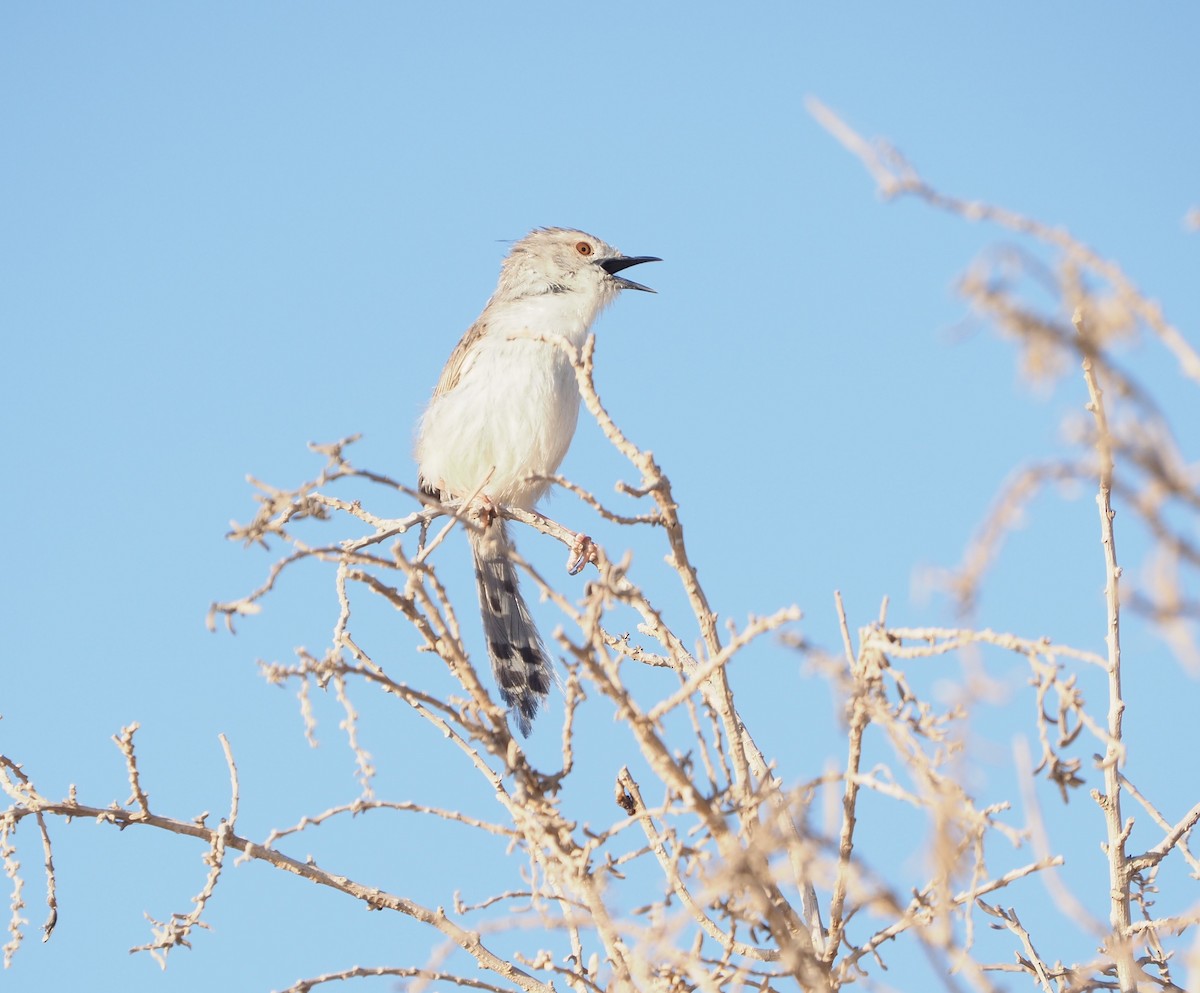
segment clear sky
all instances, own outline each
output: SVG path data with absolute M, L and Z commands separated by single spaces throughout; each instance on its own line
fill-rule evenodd
M 0 11 L 0 298 L 6 468 L 0 745 L 49 793 L 105 804 L 129 794 L 112 736 L 135 719 L 151 803 L 180 818 L 225 808 L 227 779 L 217 734 L 228 734 L 243 773 L 243 831 L 253 838 L 354 797 L 355 785 L 332 701 L 318 701 L 323 746 L 309 750 L 293 694 L 266 685 L 254 664 L 324 644 L 337 613 L 327 576 L 292 581 L 233 637 L 204 630 L 208 603 L 249 592 L 273 558 L 223 541 L 229 520 L 253 515 L 247 475 L 291 486 L 320 468 L 306 445 L 362 432 L 353 461 L 412 481 L 411 429 L 450 349 L 486 302 L 507 243 L 539 225 L 580 226 L 630 253 L 663 257 L 638 274 L 658 295 L 626 294 L 598 325 L 598 384 L 612 414 L 670 474 L 711 600 L 726 619 L 799 603 L 810 640 L 838 645 L 833 590 L 844 592 L 854 625 L 868 623 L 887 593 L 897 622 L 945 623 L 948 606 L 917 591 L 920 567 L 953 564 L 1013 464 L 1059 451 L 1060 414 L 1085 399 L 1078 381 L 1047 397 L 1021 385 L 1012 349 L 966 317 L 952 284 L 980 249 L 1007 236 L 906 203 L 882 204 L 862 168 L 805 113 L 804 98 L 815 95 L 864 131 L 892 139 L 939 187 L 1060 223 L 1124 267 L 1194 342 L 1200 334 L 1199 242 L 1182 219 L 1200 200 L 1196 7 L 1052 4 L 205 3 L 7 4 Z M 204 879 L 199 847 L 180 838 L 56 824 L 60 926 L 43 946 L 39 846 L 21 831 L 31 932 L 2 984 L 12 990 L 67 988 L 86 970 L 98 990 L 268 990 L 351 964 L 418 964 L 431 944 L 420 931 L 254 865 L 228 871 L 192 951 L 176 952 L 167 973 L 126 949 L 149 939 L 143 916 L 185 912 Z M 1093 505 L 1087 493 L 1073 501 L 1040 500 L 980 608 L 980 623 L 1102 650 L 1101 564 Z M 792 782 L 811 777 L 843 753 L 827 691 L 780 648 L 732 675 L 764 746 Z M 370 881 L 447 904 L 446 853 L 412 821 L 378 815 L 301 839 Z M 381 772 L 380 795 L 456 799 L 437 739 L 382 704 L 363 729 Z M 1164 700 L 1132 674 L 1129 727 L 1186 756 L 1200 690 L 1146 637 L 1133 664 L 1170 683 Z M 584 423 L 563 471 L 604 495 L 630 473 Z M 1196 425 L 1196 392 L 1145 347 L 1131 352 Z M 474 624 L 465 548 L 448 544 L 442 568 L 465 590 L 463 616 Z M 1192 773 L 1162 784 L 1175 817 L 1198 798 Z M 561 496 L 549 512 L 619 543 Z M 462 873 L 484 871 L 486 856 L 465 852 Z M 997 736 L 1001 766 L 1016 728 Z

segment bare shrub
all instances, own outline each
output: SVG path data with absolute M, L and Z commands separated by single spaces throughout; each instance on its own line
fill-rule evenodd
M 1138 333 L 1162 345 L 1189 379 L 1200 383 L 1200 356 L 1118 269 L 1066 233 L 1001 209 L 941 195 L 887 145 L 867 142 L 815 102 L 813 114 L 866 164 L 885 197 L 914 196 L 968 220 L 999 224 L 1033 246 L 989 255 L 970 267 L 960 284 L 964 298 L 1016 345 L 1030 377 L 1082 376 L 1089 396 L 1086 417 L 1071 421 L 1072 456 L 1017 467 L 957 568 L 937 577 L 961 607 L 961 627 L 892 627 L 886 609 L 854 629 L 836 597 L 842 645 L 823 651 L 798 635 L 799 608 L 789 607 L 720 629 L 691 559 L 670 481 L 651 455 L 626 437 L 608 415 L 593 384 L 593 340 L 572 357 L 585 406 L 637 477 L 620 492 L 642 504 L 638 513 L 621 513 L 565 479 L 555 479 L 608 521 L 657 534 L 690 611 L 686 618 L 668 618 L 625 560 L 613 561 L 602 550 L 582 598 L 574 601 L 522 560 L 519 564 L 563 617 L 556 644 L 565 664 L 561 748 L 553 765 L 534 765 L 473 663 L 435 555 L 451 529 L 473 527 L 470 508 L 430 504 L 398 480 L 351 464 L 347 440 L 313 448 L 326 462 L 314 480 L 281 489 L 258 482 L 258 513 L 229 536 L 239 542 L 287 547 L 258 590 L 212 608 L 211 626 L 256 614 L 281 577 L 301 561 L 321 562 L 332 580 L 339 615 L 329 646 L 262 669 L 269 682 L 294 685 L 311 731 L 311 693 L 330 691 L 342 705 L 344 735 L 356 758 L 358 796 L 257 841 L 238 834 L 239 777 L 230 747 L 231 809 L 218 824 L 157 813 L 140 779 L 132 725 L 115 737 L 129 775 L 130 799 L 109 807 L 44 796 L 13 758 L 0 757 L 0 780 L 10 800 L 0 825 L 0 845 L 12 886 L 7 961 L 23 939 L 26 896 L 16 852 L 17 828 L 28 820 L 41 842 L 51 935 L 57 909 L 50 825 L 56 819 L 89 818 L 121 828 L 142 826 L 196 838 L 206 846 L 206 876 L 189 912 L 154 922 L 145 950 L 165 964 L 172 948 L 191 943 L 232 851 L 333 889 L 351 901 L 408 918 L 441 936 L 433 961 L 336 971 L 299 981 L 291 991 L 371 975 L 488 990 L 549 991 L 557 982 L 577 991 L 830 989 L 886 983 L 881 967 L 906 943 L 926 955 L 947 988 L 997 989 L 997 973 L 1017 972 L 1045 990 L 1179 989 L 1178 954 L 1196 982 L 1198 902 L 1159 917 L 1154 901 L 1163 871 L 1200 873 L 1188 843 L 1200 806 L 1167 815 L 1127 777 L 1121 666 L 1122 601 L 1150 621 L 1186 667 L 1200 668 L 1194 636 L 1200 604 L 1185 594 L 1200 564 L 1195 538 L 1200 486 L 1152 389 L 1123 369 L 1113 346 Z M 999 632 L 974 625 L 978 592 L 1013 522 L 1035 492 L 1068 480 L 1095 488 L 1099 514 L 1096 571 L 1106 583 L 1105 653 L 1058 645 L 1043 635 Z M 510 885 L 485 899 L 437 908 L 284 854 L 278 842 L 299 832 L 373 809 L 389 809 L 456 824 L 507 844 Z M 760 749 L 738 706 L 728 664 L 767 637 L 786 638 L 844 704 L 843 760 L 823 767 L 824 747 L 813 747 L 809 767 L 781 768 Z M 369 686 L 430 723 L 496 806 L 493 820 L 374 792 L 375 760 L 361 744 L 355 697 Z M 1041 754 L 1015 753 L 1020 795 L 986 804 L 975 797 L 967 747 L 969 721 L 986 692 L 977 662 L 980 652 L 1027 673 L 1029 692 L 1008 711 L 1035 734 Z M 605 789 L 608 820 L 578 810 L 577 759 L 612 744 L 575 733 L 583 706 L 607 707 L 629 756 Z M 363 603 L 385 603 L 452 680 L 453 692 L 430 690 L 411 670 L 388 664 L 355 624 Z M 1032 785 L 1040 775 L 1070 799 L 1093 768 L 1099 776 L 1085 838 L 1051 836 Z M 862 834 L 912 815 L 928 828 L 926 860 L 887 867 Z M 1094 935 L 1095 955 L 1083 960 L 1059 954 L 1060 930 L 1035 927 L 1041 878 L 1063 918 Z M 1141 579 L 1126 577 L 1117 554 L 1114 498 L 1148 537 Z M 1067 854 L 1108 872 L 1108 903 L 1097 907 L 1054 873 Z M 572 548 L 577 534 L 540 514 L 501 510 L 504 516 Z M 670 671 L 675 690 L 654 700 L 630 687 L 641 666 Z M 380 517 L 362 493 L 414 501 L 405 518 Z M 933 695 L 921 689 L 912 673 L 934 674 L 955 691 Z M 1100 704 L 1088 700 L 1079 681 L 1097 676 L 1106 688 Z M 537 734 L 555 733 L 544 717 Z

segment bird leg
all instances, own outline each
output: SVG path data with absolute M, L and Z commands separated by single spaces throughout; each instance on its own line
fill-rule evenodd
M 490 527 L 498 515 L 498 508 L 494 501 L 485 493 L 480 493 L 474 502 L 477 508 L 477 515 L 482 526 L 485 530 Z
M 587 563 L 599 564 L 600 549 L 589 536 L 583 533 L 578 533 L 569 553 L 567 563 L 567 570 L 570 575 L 576 575 L 580 573 Z

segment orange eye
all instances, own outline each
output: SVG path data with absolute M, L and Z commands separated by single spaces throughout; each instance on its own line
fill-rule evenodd
M 589 256 L 594 252 L 592 247 L 587 241 L 579 241 L 575 247 L 581 256 Z

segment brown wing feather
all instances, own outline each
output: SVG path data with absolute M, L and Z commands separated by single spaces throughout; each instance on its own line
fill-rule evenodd
M 458 343 L 447 360 L 433 394 L 435 398 L 450 392 L 458 383 L 466 359 L 476 342 L 486 333 L 487 323 L 481 320 L 473 324 Z
M 487 325 L 483 320 L 478 320 L 468 330 L 454 348 L 445 365 L 433 393 L 431 400 L 435 400 L 439 397 L 453 390 L 458 383 L 468 356 L 476 342 L 486 333 Z M 435 498 L 441 498 L 448 495 L 441 493 L 437 485 L 421 476 L 418 480 L 422 491 Z

